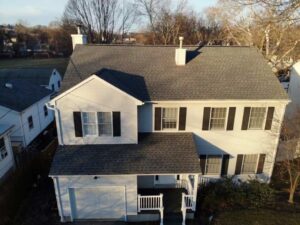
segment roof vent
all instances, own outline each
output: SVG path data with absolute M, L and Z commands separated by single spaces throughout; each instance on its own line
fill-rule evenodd
M 181 66 L 185 65 L 186 63 L 186 54 L 187 50 L 182 48 L 183 44 L 184 37 L 183 39 L 183 37 L 179 37 L 180 45 L 178 49 L 176 49 L 175 54 L 175 61 L 176 65 Z
M 10 83 L 5 83 L 5 87 L 8 88 L 12 89 L 13 87 L 14 86 Z

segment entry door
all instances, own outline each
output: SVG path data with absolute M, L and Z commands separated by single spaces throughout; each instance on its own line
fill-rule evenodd
M 123 220 L 125 217 L 125 200 L 124 187 L 95 187 L 91 188 L 70 188 L 70 201 L 71 205 L 72 215 L 74 219 L 114 219 Z

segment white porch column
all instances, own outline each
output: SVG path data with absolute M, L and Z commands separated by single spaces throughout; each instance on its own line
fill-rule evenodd
M 199 178 L 199 174 L 195 174 L 194 177 L 193 193 L 193 206 L 192 204 L 193 209 L 191 210 L 196 211 L 197 194 L 198 188 Z
M 163 225 L 164 215 L 163 199 L 163 194 L 160 194 L 160 207 L 161 207 L 159 211 L 160 211 L 160 216 L 161 218 L 160 225 Z

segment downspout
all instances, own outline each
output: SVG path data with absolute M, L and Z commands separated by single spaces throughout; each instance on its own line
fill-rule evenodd
M 62 128 L 61 123 L 61 119 L 59 110 L 55 105 L 51 105 L 48 103 L 50 102 L 46 103 L 47 108 L 54 111 L 55 113 L 56 124 L 58 133 L 58 140 L 60 145 L 64 145 L 63 136 Z
M 57 200 L 58 208 L 60 214 L 61 220 L 61 222 L 65 222 L 64 214 L 64 210 L 63 209 L 61 195 L 59 181 L 58 177 L 52 177 L 54 183 Z

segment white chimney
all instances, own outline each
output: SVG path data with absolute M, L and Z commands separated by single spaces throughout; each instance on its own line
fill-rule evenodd
M 179 37 L 180 45 L 178 49 L 176 49 L 175 54 L 175 59 L 176 65 L 180 66 L 184 66 L 186 63 L 186 55 L 187 49 L 183 49 L 182 46 L 183 46 L 183 42 L 184 38 L 183 37 Z
M 73 34 L 71 35 L 72 39 L 73 49 L 74 50 L 76 45 L 79 44 L 87 44 L 87 36 L 83 34 L 81 34 L 81 26 L 79 25 L 77 25 L 77 34 Z

